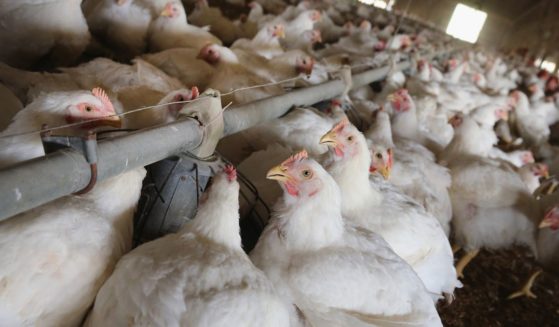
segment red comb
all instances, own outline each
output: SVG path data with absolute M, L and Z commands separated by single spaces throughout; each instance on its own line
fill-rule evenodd
M 398 95 L 403 96 L 408 96 L 408 92 L 407 89 L 403 88 L 401 89 L 400 89 L 397 91 L 396 92 Z
M 191 89 L 191 100 L 198 98 L 199 94 L 199 89 L 195 86 L 194 85 Z
M 281 166 L 290 166 L 294 164 L 294 163 L 308 158 L 308 154 L 306 150 L 303 150 L 291 156 L 283 162 L 282 162 Z
M 337 124 L 336 124 L 332 130 L 332 131 L 337 132 L 339 132 L 343 130 L 349 123 L 349 121 L 347 117 L 345 117 Z
M 226 172 L 227 178 L 230 182 L 236 180 L 237 176 L 237 172 L 235 167 L 232 165 L 229 164 L 225 166 L 224 170 L 225 174 Z
M 342 102 L 338 99 L 332 99 L 331 101 L 331 105 L 334 106 L 341 106 L 342 104 Z
M 112 103 L 103 89 L 99 87 L 97 87 L 92 89 L 92 94 L 100 100 L 103 104 L 105 108 L 114 113 L 114 108 Z

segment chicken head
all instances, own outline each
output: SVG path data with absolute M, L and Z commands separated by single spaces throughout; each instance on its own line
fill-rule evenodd
M 556 205 L 547 211 L 544 217 L 544 218 L 539 225 L 539 228 L 550 228 L 553 230 L 558 230 L 559 228 L 559 205 Z
M 393 153 L 392 149 L 373 145 L 371 148 L 371 165 L 369 169 L 371 173 L 380 173 L 385 179 L 389 178 L 393 164 Z
M 405 112 L 411 109 L 412 101 L 411 97 L 406 89 L 400 89 L 395 92 L 389 95 L 387 99 L 389 103 L 394 110 L 395 113 Z
M 116 116 L 116 112 L 112 104 L 104 90 L 100 88 L 94 88 L 91 93 L 87 93 L 78 95 L 75 100 L 68 104 L 66 108 L 64 117 L 67 123 L 72 123 L 87 122 L 80 125 L 79 127 L 83 129 L 88 129 L 100 126 L 106 126 L 121 127 L 121 122 L 120 117 Z
M 265 178 L 277 181 L 285 192 L 293 197 L 300 198 L 308 198 L 317 194 L 322 189 L 322 182 L 320 178 L 317 178 L 317 169 L 318 163 L 308 158 L 308 153 L 304 150 L 293 155 L 277 166 L 269 170 Z
M 214 44 L 207 44 L 206 46 L 202 47 L 197 57 L 199 59 L 201 59 L 207 62 L 211 65 L 213 65 L 217 64 L 220 60 L 221 56 L 218 45 Z
M 360 153 L 361 149 L 360 143 L 364 143 L 366 149 L 366 142 L 363 135 L 350 123 L 347 117 L 342 119 L 339 123 L 334 126 L 331 130 L 321 137 L 320 144 L 325 144 L 334 152 L 335 157 L 342 158 L 352 157 Z M 360 137 L 363 140 L 359 140 Z

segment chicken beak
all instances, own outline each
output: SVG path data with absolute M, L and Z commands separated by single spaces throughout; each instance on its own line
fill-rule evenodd
M 390 176 L 391 168 L 387 166 L 380 168 L 379 171 L 386 181 L 389 177 Z
M 168 6 L 166 6 L 164 10 L 160 13 L 160 16 L 165 17 L 170 17 L 172 16 L 172 12 L 170 7 Z
M 275 32 L 275 36 L 281 39 L 285 38 L 285 31 L 283 27 L 284 26 L 278 26 L 278 27 Z
M 119 116 L 110 116 L 105 118 L 94 122 L 95 125 L 102 126 L 109 126 L 117 128 L 119 128 L 122 126 L 122 122 Z
M 552 222 L 550 220 L 544 218 L 541 223 L 540 223 L 538 227 L 539 229 L 548 228 L 552 226 Z
M 289 180 L 289 176 L 286 172 L 286 169 L 281 165 L 279 165 L 274 167 L 267 172 L 266 178 L 272 180 L 276 180 L 280 182 L 285 182 Z
M 330 131 L 321 137 L 319 144 L 325 144 L 330 147 L 336 147 L 338 144 L 336 137 L 336 132 L 332 131 Z
M 394 102 L 396 99 L 396 95 L 394 94 L 389 94 L 386 99 L 390 102 Z

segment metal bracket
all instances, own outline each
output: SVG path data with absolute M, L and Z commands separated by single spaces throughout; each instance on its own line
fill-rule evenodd
M 75 195 L 79 195 L 87 193 L 92 190 L 96 183 L 97 179 L 97 134 L 90 129 L 85 137 L 52 135 L 52 130 L 46 130 L 48 125 L 43 125 L 42 129 L 46 131 L 41 132 L 41 142 L 42 140 L 44 150 L 46 154 L 54 152 L 58 150 L 70 148 L 77 151 L 83 155 L 90 166 L 90 181 L 84 188 L 74 193 Z

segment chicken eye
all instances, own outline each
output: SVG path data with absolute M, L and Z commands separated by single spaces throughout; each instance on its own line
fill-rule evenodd
M 312 177 L 312 173 L 311 171 L 307 169 L 308 170 L 303 170 L 302 172 L 302 176 L 307 179 L 310 179 L 308 178 Z
M 383 157 L 381 153 L 377 153 L 376 156 L 378 159 L 382 159 Z
M 90 112 L 94 109 L 90 106 L 86 106 L 85 109 L 85 111 Z
M 347 141 L 351 142 L 352 140 L 353 142 L 353 136 L 351 135 L 347 137 Z

